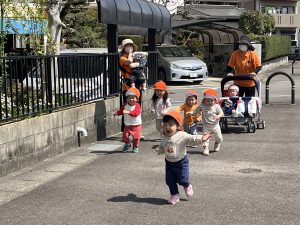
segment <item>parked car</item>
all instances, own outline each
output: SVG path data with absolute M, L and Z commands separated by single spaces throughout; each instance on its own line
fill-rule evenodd
M 158 62 L 158 79 L 166 81 L 180 81 L 197 82 L 199 83 L 207 78 L 208 74 L 206 63 L 201 60 L 197 58 L 183 47 L 174 45 L 162 45 L 157 47 L 159 53 Z
M 51 62 L 57 62 L 56 66 L 52 66 L 54 68 L 58 68 L 55 71 L 56 75 L 59 79 L 56 80 L 56 85 L 60 87 L 60 92 L 71 94 L 76 97 L 83 99 L 84 97 L 89 98 L 89 97 L 94 98 L 100 95 L 103 96 L 108 94 L 109 86 L 109 81 L 108 77 L 105 78 L 103 74 L 103 69 L 109 67 L 102 64 L 106 63 L 106 56 L 101 56 L 100 53 L 107 53 L 106 49 L 99 48 L 95 49 L 65 49 L 60 52 L 60 56 L 56 57 L 56 61 Z M 27 74 L 23 82 L 24 87 L 31 87 L 34 89 L 38 89 L 42 88 L 42 83 L 46 84 L 50 81 L 44 79 L 51 78 L 51 75 L 47 69 L 51 67 L 51 65 L 46 66 L 46 60 L 40 60 Z M 107 86 L 108 87 L 104 88 L 104 80 Z

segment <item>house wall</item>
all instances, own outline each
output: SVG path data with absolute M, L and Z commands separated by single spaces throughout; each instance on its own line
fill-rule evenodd
M 86 129 L 88 133 L 87 137 L 80 136 L 80 143 L 82 147 L 94 142 L 107 138 L 120 132 L 121 122 L 121 117 L 117 117 L 113 116 L 113 112 L 117 110 L 120 105 L 120 100 L 118 96 L 110 99 L 95 101 L 91 103 L 36 117 L 27 119 L 17 122 L 0 126 L 0 176 L 3 176 L 57 155 L 78 147 L 77 127 L 82 127 Z M 145 125 L 152 122 L 153 117 L 151 114 L 151 98 L 153 94 L 153 89 L 148 89 L 144 96 L 142 117 L 148 119 L 142 121 Z

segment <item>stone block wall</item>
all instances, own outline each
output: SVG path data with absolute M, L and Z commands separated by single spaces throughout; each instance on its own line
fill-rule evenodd
M 80 137 L 80 144 L 82 147 L 94 142 L 99 141 L 116 134 L 120 132 L 121 122 L 121 117 L 117 117 L 113 116 L 113 112 L 120 108 L 120 100 L 118 96 L 110 99 L 96 101 L 71 108 L 32 118 L 25 119 L 21 121 L 0 126 L 0 177 L 8 174 L 70 150 L 79 147 L 77 128 L 81 127 L 86 129 L 88 133 L 87 137 Z M 148 118 L 143 120 L 146 126 L 153 118 L 151 114 L 151 98 L 153 94 L 153 89 L 148 89 L 143 96 L 142 118 Z

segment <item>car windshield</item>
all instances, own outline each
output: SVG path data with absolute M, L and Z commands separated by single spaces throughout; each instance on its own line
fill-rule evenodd
M 193 55 L 183 48 L 181 47 L 177 47 L 173 46 L 175 47 L 159 47 L 158 49 L 162 56 L 165 57 L 192 57 Z

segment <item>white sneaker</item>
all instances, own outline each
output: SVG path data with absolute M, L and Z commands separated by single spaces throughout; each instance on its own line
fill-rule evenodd
M 209 154 L 209 147 L 207 146 L 203 146 L 203 154 L 204 156 L 208 156 Z
M 220 149 L 220 143 L 215 143 L 214 150 L 216 152 L 218 152 Z
M 193 195 L 193 189 L 191 183 L 189 186 L 185 187 L 184 186 L 185 193 L 188 197 L 192 197 Z
M 170 199 L 168 201 L 169 204 L 173 204 L 173 205 L 179 202 L 180 200 L 180 195 L 178 194 L 174 195 L 171 195 Z

